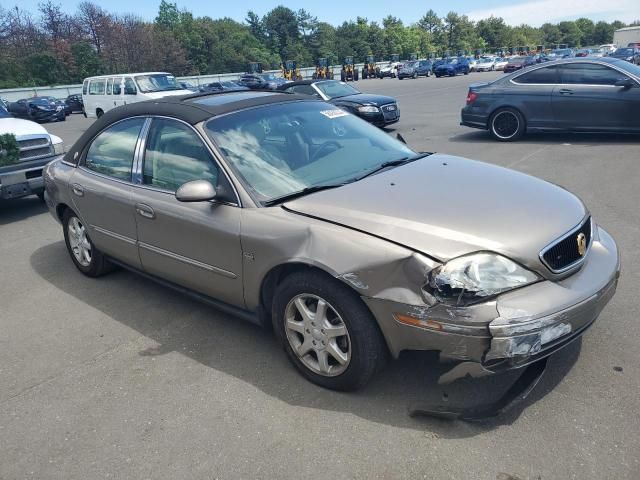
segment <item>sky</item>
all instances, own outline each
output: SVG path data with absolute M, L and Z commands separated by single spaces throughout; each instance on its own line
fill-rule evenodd
M 595 21 L 602 20 L 608 21 L 619 20 L 628 23 L 640 19 L 640 0 L 535 0 L 531 1 L 513 0 L 434 0 L 430 2 L 415 0 L 372 0 L 362 1 L 328 0 L 317 1 L 303 0 L 294 1 L 282 0 L 258 1 L 208 0 L 174 0 L 180 9 L 185 8 L 197 16 L 209 16 L 213 18 L 230 17 L 238 21 L 243 21 L 248 10 L 253 10 L 261 16 L 279 4 L 295 10 L 304 8 L 320 20 L 336 25 L 340 24 L 345 20 L 354 20 L 358 16 L 366 17 L 371 21 L 378 21 L 390 14 L 400 18 L 407 24 L 417 22 L 430 7 L 442 16 L 451 11 L 467 15 L 475 20 L 493 15 L 503 17 L 508 24 L 515 25 L 526 23 L 532 26 L 538 26 L 546 22 L 556 23 L 560 21 L 586 17 Z M 126 13 L 133 13 L 151 21 L 156 15 L 160 0 L 110 0 L 106 2 L 95 2 L 103 5 L 109 12 Z M 17 4 L 22 8 L 33 12 L 37 12 L 37 5 L 42 0 L 0 0 L 0 5 L 7 9 Z M 66 13 L 74 13 L 80 0 L 58 0 Z

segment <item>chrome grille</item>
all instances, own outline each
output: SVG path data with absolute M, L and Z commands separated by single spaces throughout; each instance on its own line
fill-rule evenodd
M 18 140 L 20 151 L 20 160 L 22 161 L 31 160 L 52 155 L 53 153 L 53 149 L 48 136 L 37 136 L 35 137 L 25 138 Z
M 18 142 L 21 149 L 23 148 L 41 146 L 47 145 L 49 144 L 49 140 L 45 137 L 40 137 L 42 138 L 37 138 L 22 140 Z
M 586 256 L 591 245 L 592 238 L 592 233 L 591 216 L 580 225 L 547 247 L 541 252 L 540 257 L 544 264 L 554 273 L 560 273 L 567 270 L 583 261 Z M 586 252 L 581 256 L 578 245 L 578 236 L 584 235 L 587 247 Z
M 397 118 L 399 114 L 399 110 L 396 104 L 389 104 L 381 107 L 383 112 L 384 118 L 387 120 L 393 119 Z

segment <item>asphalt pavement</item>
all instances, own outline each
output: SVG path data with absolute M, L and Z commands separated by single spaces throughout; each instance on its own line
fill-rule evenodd
M 0 479 L 250 479 L 380 478 L 389 479 L 637 479 L 640 475 L 640 309 L 636 290 L 640 285 L 640 187 L 640 137 L 592 135 L 534 135 L 512 144 L 497 143 L 486 133 L 457 125 L 469 83 L 497 77 L 499 73 L 479 73 L 453 78 L 405 80 L 361 80 L 355 85 L 363 91 L 391 95 L 398 99 L 402 118 L 388 133 L 400 133 L 415 150 L 449 153 L 509 167 L 556 183 L 578 194 L 591 210 L 594 219 L 614 236 L 622 252 L 622 274 L 616 296 L 583 338 L 552 357 L 542 382 L 525 402 L 503 416 L 476 424 L 407 415 L 409 406 L 424 402 L 464 403 L 497 395 L 505 386 L 505 379 L 463 380 L 445 388 L 435 381 L 443 369 L 428 352 L 404 354 L 361 391 L 347 394 L 328 391 L 312 385 L 297 374 L 269 333 L 128 272 L 119 271 L 99 279 L 86 279 L 75 269 L 65 249 L 61 229 L 35 196 L 0 205 L 0 250 L 2 281 L 0 288 Z M 92 122 L 75 113 L 67 121 L 44 126 L 71 145 Z M 437 208 L 437 198 L 423 208 Z

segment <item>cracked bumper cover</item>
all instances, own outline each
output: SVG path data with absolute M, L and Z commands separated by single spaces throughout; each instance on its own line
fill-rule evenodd
M 409 305 L 384 299 L 363 298 L 377 319 L 393 355 L 397 357 L 402 350 L 438 350 L 442 358 L 475 363 L 473 376 L 526 366 L 553 353 L 579 337 L 596 319 L 615 292 L 620 270 L 620 261 L 617 246 L 609 234 L 599 227 L 591 249 L 580 270 L 561 281 L 544 281 L 500 295 L 494 300 L 481 304 L 460 308 L 442 305 Z M 428 324 L 437 325 L 437 329 L 406 325 L 396 320 L 395 315 L 400 314 L 422 319 Z

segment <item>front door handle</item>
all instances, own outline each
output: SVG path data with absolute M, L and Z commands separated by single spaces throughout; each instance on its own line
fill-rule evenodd
M 560 89 L 559 92 L 562 95 L 572 95 L 574 92 L 572 90 L 568 89 Z
M 149 219 L 154 219 L 155 217 L 155 213 L 153 209 L 149 206 L 145 204 L 141 203 L 137 203 L 135 206 L 136 212 L 143 217 Z
M 72 190 L 75 195 L 81 197 L 85 196 L 84 195 L 84 189 L 81 185 L 77 184 L 73 184 L 72 186 Z

